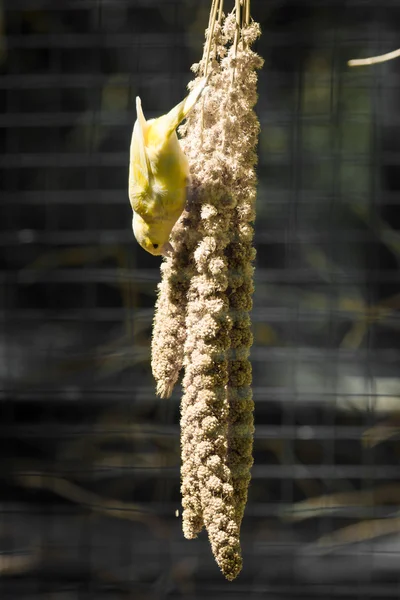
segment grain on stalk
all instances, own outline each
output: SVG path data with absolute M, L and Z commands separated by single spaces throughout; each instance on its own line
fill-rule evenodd
M 169 398 L 178 379 L 183 363 L 183 353 L 186 336 L 185 316 L 187 301 L 187 294 L 192 274 L 192 268 L 190 258 L 198 238 L 197 233 L 193 227 L 195 220 L 193 210 L 189 213 L 185 210 L 173 231 L 172 239 L 175 253 L 164 261 L 161 266 L 162 280 L 158 287 L 158 295 L 155 316 L 153 324 L 152 347 L 152 372 L 157 384 L 157 394 L 163 398 Z
M 227 579 L 233 580 L 241 570 L 240 527 L 246 502 L 252 462 L 253 408 L 249 354 L 252 340 L 249 312 L 252 306 L 254 249 L 252 245 L 256 181 L 254 168 L 259 125 L 253 109 L 256 102 L 257 71 L 262 65 L 262 60 L 250 49 L 260 32 L 258 24 L 249 21 L 249 2 L 236 2 L 236 10 L 223 18 L 221 0 L 214 0 L 202 62 L 192 68 L 197 76 L 192 86 L 205 74 L 209 74 L 208 89 L 180 129 L 182 146 L 189 161 L 192 179 L 192 198 L 188 209 L 172 232 L 171 242 L 177 249 L 176 256 L 165 260 L 156 314 L 153 344 L 153 371 L 158 382 L 158 391 L 168 396 L 177 378 L 180 367 L 184 367 L 181 421 L 183 531 L 186 538 L 194 538 L 204 525 L 207 530 L 215 559 Z

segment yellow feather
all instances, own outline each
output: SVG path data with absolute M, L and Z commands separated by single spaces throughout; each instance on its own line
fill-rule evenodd
M 134 126 L 130 148 L 129 197 L 134 214 L 133 221 L 133 232 L 140 245 L 151 254 L 157 255 L 166 253 L 170 248 L 168 240 L 173 227 L 184 209 L 190 176 L 188 161 L 179 143 L 175 130 L 183 119 L 184 120 L 199 98 L 205 88 L 207 80 L 203 79 L 186 98 L 164 116 L 146 121 L 142 110 L 140 98 L 136 98 L 137 119 Z

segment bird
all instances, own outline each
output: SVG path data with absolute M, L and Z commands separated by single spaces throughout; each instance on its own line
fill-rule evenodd
M 129 181 L 129 197 L 133 212 L 132 228 L 135 238 L 142 248 L 154 256 L 162 255 L 166 256 L 174 254 L 174 250 L 169 240 L 170 234 L 176 222 L 181 215 L 185 206 L 191 182 L 188 160 L 180 145 L 175 129 L 188 115 L 206 88 L 208 78 L 204 76 L 193 88 L 186 98 L 165 114 L 155 119 L 146 120 L 142 108 L 140 97 L 136 97 L 136 107 L 137 117 L 133 129 L 130 148 Z

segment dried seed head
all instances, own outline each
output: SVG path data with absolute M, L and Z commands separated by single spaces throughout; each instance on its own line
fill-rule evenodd
M 153 334 L 153 369 L 159 393 L 166 396 L 170 393 L 182 366 L 184 370 L 181 410 L 181 444 L 182 454 L 181 485 L 183 512 L 183 529 L 185 537 L 193 539 L 205 524 L 216 561 L 227 579 L 234 579 L 241 570 L 240 527 L 246 500 L 252 462 L 253 414 L 249 352 L 252 341 L 249 313 L 252 307 L 254 250 L 252 246 L 256 179 L 254 168 L 259 125 L 253 109 L 256 99 L 257 70 L 263 61 L 249 48 L 261 32 L 255 22 L 241 28 L 239 40 L 236 15 L 230 13 L 221 24 L 213 22 L 213 36 L 206 45 L 205 57 L 191 69 L 200 77 L 207 67 L 210 74 L 207 92 L 180 129 L 182 146 L 189 160 L 193 185 L 193 196 L 189 211 L 182 216 L 171 235 L 171 241 L 177 251 L 175 256 L 166 260 L 163 267 Z M 242 0 L 243 14 L 248 14 L 248 0 Z

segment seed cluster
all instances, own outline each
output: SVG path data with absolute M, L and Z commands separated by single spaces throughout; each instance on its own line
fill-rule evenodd
M 182 367 L 184 371 L 181 422 L 183 531 L 186 538 L 194 538 L 205 525 L 216 561 L 227 579 L 233 580 L 241 570 L 240 527 L 246 502 L 252 462 L 253 424 L 253 403 L 251 389 L 251 365 L 249 358 L 252 337 L 249 313 L 252 307 L 254 249 L 252 245 L 256 187 L 255 163 L 259 124 L 253 109 L 257 99 L 257 71 L 262 65 L 262 60 L 250 49 L 260 32 L 257 23 L 241 26 L 239 40 L 237 18 L 232 14 L 214 25 L 212 50 L 207 66 L 204 59 L 192 68 L 199 79 L 207 69 L 209 73 L 208 88 L 180 130 L 182 146 L 189 160 L 192 178 L 192 195 L 189 205 L 172 232 L 171 241 L 177 253 L 163 262 L 154 324 L 152 350 L 152 365 L 159 395 L 169 397 Z

